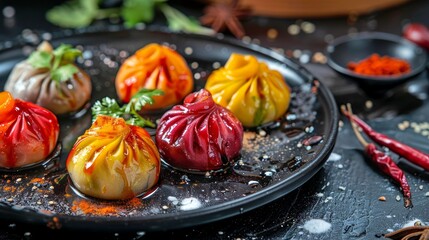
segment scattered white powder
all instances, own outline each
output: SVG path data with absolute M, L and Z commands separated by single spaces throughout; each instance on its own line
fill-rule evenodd
M 318 234 L 326 232 L 332 227 L 331 223 L 324 221 L 326 220 L 318 219 L 312 219 L 305 222 L 304 227 L 304 229 L 311 233 Z
M 403 227 L 403 228 L 408 227 L 415 226 L 413 225 L 417 222 L 419 222 L 424 223 L 419 219 L 413 219 L 415 220 L 411 220 L 404 224 Z
M 172 202 L 173 205 L 177 205 L 179 202 L 177 198 L 173 196 L 168 196 L 167 200 L 168 199 L 171 203 Z
M 191 198 L 186 198 L 181 201 L 180 204 L 180 209 L 184 211 L 186 211 L 200 208 L 202 206 L 201 202 L 197 199 L 193 197 L 189 197 Z
M 329 162 L 333 162 L 341 160 L 342 156 L 336 153 L 332 152 L 329 157 L 327 161 Z

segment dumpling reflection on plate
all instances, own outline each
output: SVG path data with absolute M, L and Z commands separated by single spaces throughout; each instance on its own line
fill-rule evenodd
M 31 165 L 45 160 L 51 153 L 57 144 L 59 132 L 59 125 L 56 116 L 50 111 L 32 103 L 23 101 L 19 99 L 14 99 L 9 92 L 0 92 L 0 167 L 9 168 L 16 168 Z
M 145 109 L 157 109 L 170 106 L 182 101 L 184 97 L 192 91 L 193 87 L 193 81 L 192 74 L 185 60 L 180 54 L 166 46 L 155 44 L 150 44 L 139 50 L 132 56 L 125 60 L 118 72 L 115 83 L 118 96 L 125 103 L 129 102 L 132 96 L 142 88 L 151 89 L 159 89 L 163 91 L 164 95 L 154 97 L 155 104 L 145 106 Z
M 82 53 L 78 50 L 73 48 L 69 45 L 61 45 L 54 51 L 49 43 L 45 42 L 38 47 L 37 51 L 33 52 L 29 58 L 17 64 L 13 69 L 5 85 L 5 90 L 10 92 L 16 98 L 29 101 L 48 109 L 58 115 L 78 111 L 89 101 L 92 87 L 90 77 L 81 69 L 74 64 L 74 59 Z
M 283 77 L 278 71 L 270 69 L 265 63 L 259 62 L 256 57 L 249 55 L 242 55 L 234 53 L 230 57 L 225 66 L 212 72 L 207 81 L 205 87 L 213 96 L 214 101 L 232 111 L 246 127 L 254 127 L 277 119 L 284 115 L 288 108 L 290 101 L 290 89 Z
M 214 102 L 209 92 L 203 89 L 198 92 L 192 93 L 185 98 L 183 105 L 177 105 L 163 115 L 158 125 L 156 136 L 156 143 L 158 147 L 162 158 L 168 163 L 174 167 L 185 170 L 198 171 L 202 171 L 217 170 L 229 165 L 240 155 L 240 151 L 242 147 L 243 131 L 242 124 L 230 111 Z
M 78 139 L 70 152 L 66 162 L 66 166 L 74 186 L 81 192 L 89 196 L 102 199 L 115 200 L 122 200 L 131 198 L 143 193 L 152 187 L 157 183 L 160 172 L 160 157 L 155 144 L 145 129 L 135 126 L 127 124 L 123 118 L 116 118 L 108 116 L 99 115 L 89 129 L 82 135 Z

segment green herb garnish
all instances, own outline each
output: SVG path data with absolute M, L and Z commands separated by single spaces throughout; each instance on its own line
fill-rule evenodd
M 152 22 L 154 18 L 155 14 L 155 8 L 156 4 L 161 2 L 165 2 L 165 0 L 126 0 L 123 4 L 121 11 L 121 15 L 124 20 L 124 24 L 128 27 L 132 27 L 141 22 L 146 22 L 144 23 Z
M 92 116 L 94 122 L 98 115 L 105 115 L 117 118 L 121 117 L 125 119 L 127 123 L 133 125 L 141 127 L 155 127 L 155 124 L 149 120 L 145 119 L 137 113 L 146 105 L 154 103 L 153 97 L 156 96 L 163 95 L 163 91 L 158 89 L 151 90 L 147 89 L 141 89 L 132 97 L 129 103 L 122 106 L 119 105 L 116 100 L 108 97 L 103 98 L 102 100 L 95 103 L 92 108 Z
M 47 20 L 56 25 L 66 28 L 76 28 L 87 27 L 95 20 L 108 18 L 114 16 L 121 16 L 126 27 L 133 27 L 140 22 L 149 23 L 153 21 L 157 8 L 163 13 L 167 20 L 169 27 L 172 31 L 181 31 L 200 34 L 212 34 L 215 32 L 209 28 L 203 27 L 197 21 L 190 18 L 176 9 L 166 4 L 167 0 L 123 0 L 122 6 L 115 8 L 100 8 L 100 4 L 103 0 L 73 0 L 55 7 L 48 11 L 46 15 Z
M 73 28 L 85 27 L 91 24 L 93 20 L 97 18 L 98 4 L 100 0 L 72 0 L 74 1 L 67 2 L 61 5 L 55 7 L 47 12 L 46 17 L 48 21 L 62 27 Z
M 79 71 L 77 67 L 73 64 L 75 59 L 82 54 L 80 50 L 73 48 L 71 45 L 63 44 L 59 46 L 59 47 L 52 51 L 43 49 L 39 49 L 32 53 L 27 60 L 30 65 L 37 69 L 49 69 L 51 76 L 51 78 L 59 83 L 66 80 L 70 79 L 73 75 Z M 43 44 L 48 44 L 48 49 L 50 46 L 48 43 L 44 42 Z
M 175 31 L 181 31 L 189 33 L 195 33 L 199 34 L 210 35 L 214 34 L 214 30 L 210 28 L 202 27 L 197 20 L 188 17 L 181 12 L 174 8 L 166 4 L 162 4 L 161 6 L 160 4 L 160 9 L 163 13 L 167 19 L 170 30 Z

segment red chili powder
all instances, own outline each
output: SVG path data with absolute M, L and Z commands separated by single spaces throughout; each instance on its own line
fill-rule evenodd
M 34 178 L 29 182 L 32 183 L 38 183 L 42 184 L 46 182 L 45 179 L 41 178 Z
M 12 193 L 16 191 L 16 187 L 12 186 L 4 186 L 3 189 L 4 192 L 12 192 Z
M 71 209 L 74 212 L 80 211 L 85 214 L 100 215 L 113 215 L 117 214 L 118 210 L 119 209 L 114 206 L 110 206 L 94 204 L 89 202 L 85 200 L 75 200 Z
M 372 54 L 371 56 L 356 63 L 352 62 L 348 63 L 348 68 L 358 74 L 366 75 L 379 76 L 385 76 L 400 75 L 411 71 L 411 66 L 407 61 L 400 59 L 387 56 L 381 56 L 377 54 Z

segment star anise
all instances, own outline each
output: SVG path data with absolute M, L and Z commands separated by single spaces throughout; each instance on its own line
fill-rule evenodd
M 215 3 L 206 7 L 203 11 L 205 15 L 200 18 L 200 22 L 204 25 L 209 25 L 214 31 L 219 32 L 223 31 L 227 27 L 231 33 L 238 38 L 241 39 L 245 34 L 244 28 L 240 22 L 240 19 L 242 19 L 250 14 L 250 8 L 246 8 L 240 7 L 237 0 L 232 0 L 228 3 L 223 2 L 221 3 Z
M 390 233 L 386 234 L 385 237 L 394 240 L 428 240 L 429 238 L 429 226 L 412 226 L 410 227 L 406 227 Z

